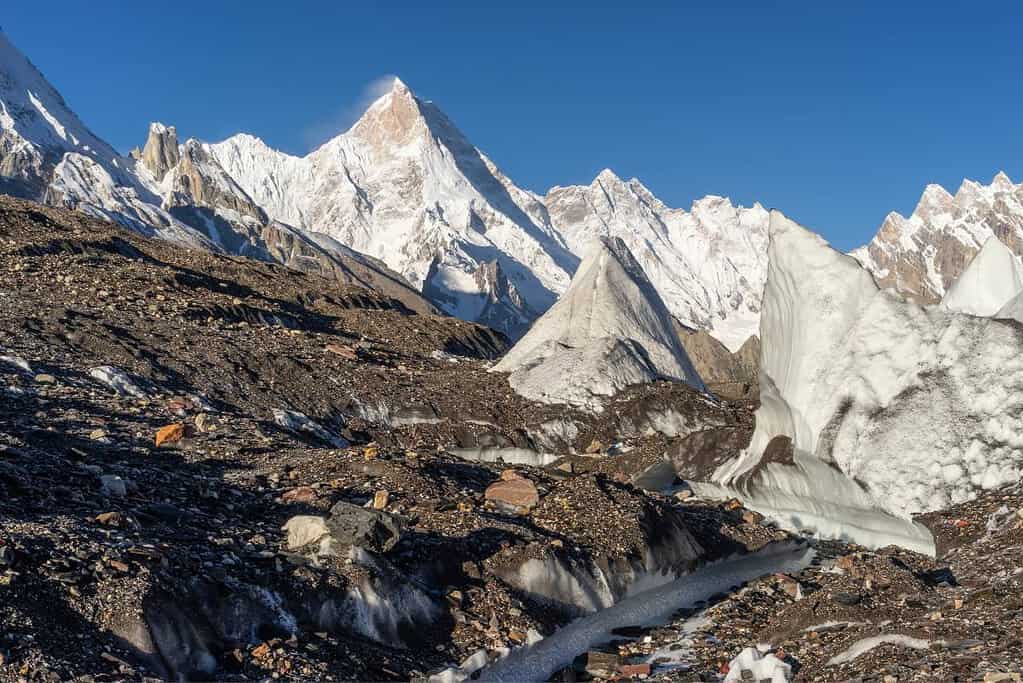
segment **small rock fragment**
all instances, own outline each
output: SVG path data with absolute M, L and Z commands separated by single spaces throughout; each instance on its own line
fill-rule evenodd
M 101 525 L 118 527 L 123 526 L 125 519 L 122 513 L 116 511 L 112 511 L 99 514 L 95 517 L 95 521 Z
M 165 444 L 174 443 L 180 441 L 185 435 L 185 427 L 183 423 L 174 423 L 163 427 L 156 433 L 155 441 L 155 445 L 159 447 Z
M 287 491 L 281 496 L 281 500 L 286 503 L 303 503 L 308 504 L 314 502 L 318 497 L 316 490 L 308 486 L 300 486 Z
M 103 475 L 101 478 L 101 490 L 103 495 L 113 497 L 124 497 L 127 492 L 126 485 L 123 479 L 116 475 Z

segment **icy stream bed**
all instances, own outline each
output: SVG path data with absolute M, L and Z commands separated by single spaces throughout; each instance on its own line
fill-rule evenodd
M 716 593 L 730 592 L 734 587 L 768 574 L 778 572 L 797 573 L 812 562 L 815 552 L 807 545 L 792 543 L 778 543 L 752 554 L 711 564 L 669 583 L 631 596 L 612 606 L 576 620 L 536 644 L 518 649 L 485 669 L 480 676 L 480 681 L 546 681 L 555 672 L 571 664 L 576 656 L 613 638 L 613 629 L 636 625 L 651 626 L 666 622 L 679 609 L 692 607 Z
M 490 463 L 503 463 L 511 465 L 526 465 L 536 467 L 545 467 L 556 461 L 562 456 L 552 453 L 542 453 L 528 448 L 506 447 L 477 447 L 475 448 L 449 448 L 447 452 L 452 455 L 467 461 Z

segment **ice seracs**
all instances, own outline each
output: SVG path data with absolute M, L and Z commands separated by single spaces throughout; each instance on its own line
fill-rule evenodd
M 603 237 L 591 243 L 590 252 L 577 271 L 567 291 L 533 326 L 493 369 L 500 372 L 509 372 L 510 385 L 523 396 L 548 403 L 565 403 L 599 409 L 602 398 L 613 395 L 628 385 L 662 379 L 682 381 L 702 391 L 704 386 L 680 342 L 666 306 L 623 241 L 613 237 Z
M 942 300 L 942 305 L 949 309 L 979 316 L 992 316 L 997 314 L 1009 301 L 1023 290 L 1023 266 L 1015 255 L 996 237 L 992 236 L 986 242 L 959 277 L 952 283 Z
M 1014 323 L 965 315 L 942 307 L 917 305 L 881 288 L 855 260 L 830 248 L 823 239 L 778 213 L 772 211 L 768 274 L 762 319 L 761 396 L 754 436 L 744 455 L 720 467 L 714 478 L 771 501 L 770 505 L 797 526 L 805 510 L 806 490 L 815 484 L 807 474 L 816 462 L 842 476 L 825 502 L 856 509 L 868 500 L 880 510 L 903 517 L 969 500 L 977 491 L 1019 479 L 1023 466 L 1023 342 Z M 795 448 L 794 463 L 762 461 L 765 445 L 779 434 L 790 438 Z M 856 529 L 843 530 L 840 523 L 830 533 L 855 538 Z

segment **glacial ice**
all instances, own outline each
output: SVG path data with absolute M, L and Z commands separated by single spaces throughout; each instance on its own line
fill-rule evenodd
M 756 413 L 756 430 L 746 453 L 719 467 L 713 480 L 744 493 L 747 500 L 758 500 L 796 525 L 803 515 L 832 515 L 846 507 L 846 515 L 829 521 L 836 533 L 856 539 L 860 530 L 844 523 L 852 510 L 863 508 L 858 525 L 878 509 L 905 518 L 916 512 L 941 508 L 970 499 L 976 491 L 1019 479 L 1023 469 L 1023 337 L 1014 323 L 962 314 L 941 306 L 921 307 L 880 289 L 857 261 L 830 248 L 824 240 L 775 211 L 772 215 L 768 274 L 761 324 L 762 353 L 761 406 Z M 800 457 L 797 466 L 760 462 L 765 445 L 776 435 L 790 436 Z M 834 490 L 811 493 L 820 470 L 834 469 Z M 809 498 L 817 499 L 812 510 L 805 509 Z
M 612 606 L 576 620 L 530 647 L 518 649 L 482 671 L 479 681 L 545 681 L 557 670 L 570 664 L 576 655 L 610 640 L 613 629 L 632 625 L 661 623 L 679 609 L 690 606 L 713 595 L 767 574 L 777 572 L 788 573 L 799 572 L 813 560 L 814 552 L 809 547 L 793 544 L 778 544 L 749 555 L 709 565 L 669 583 L 632 596 Z
M 948 309 L 978 316 L 995 316 L 1012 299 L 1023 290 L 1023 265 L 1015 255 L 997 237 L 991 236 L 984 244 L 957 279 L 952 283 L 941 302 Z
M 844 651 L 833 657 L 827 663 L 828 667 L 850 662 L 865 653 L 883 644 L 892 644 L 913 649 L 927 649 L 930 645 L 929 641 L 899 634 L 884 634 L 866 638 L 857 641 Z
M 751 679 L 762 683 L 788 683 L 791 675 L 791 666 L 769 653 L 765 653 L 754 647 L 748 647 L 743 650 L 730 662 L 728 672 L 723 683 L 738 683 L 748 679 L 742 675 L 745 670 L 753 674 Z
M 118 368 L 111 366 L 101 366 L 90 369 L 89 376 L 103 384 L 118 394 L 130 396 L 137 398 L 145 398 L 147 394 L 126 372 Z
M 705 388 L 676 334 L 667 308 L 624 243 L 618 238 L 602 238 L 594 243 L 589 254 L 577 270 L 567 291 L 491 371 L 510 373 L 509 382 L 515 391 L 528 398 L 548 403 L 566 403 L 600 411 L 603 397 L 611 396 L 629 385 L 663 379 L 683 381 L 701 391 Z

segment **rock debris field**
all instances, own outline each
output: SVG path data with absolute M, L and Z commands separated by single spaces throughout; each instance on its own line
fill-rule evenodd
M 498 672 L 497 659 L 526 656 L 560 628 L 735 557 L 798 541 L 812 546 L 813 561 L 787 573 L 770 573 L 673 610 L 658 623 L 623 624 L 549 674 L 555 680 L 1019 681 L 1023 666 L 1023 488 L 1013 483 L 983 493 L 971 502 L 919 517 L 937 540 L 936 559 L 891 546 L 873 550 L 837 541 L 804 541 L 738 502 L 695 497 L 670 469 L 665 486 L 651 484 L 666 452 L 684 460 L 695 433 L 715 433 L 705 450 L 749 440 L 754 404 L 706 395 L 682 383 L 658 381 L 620 391 L 598 412 L 530 401 L 511 390 L 505 374 L 488 370 L 509 345 L 502 335 L 480 325 L 412 310 L 379 293 L 268 263 L 179 248 L 73 212 L 0 197 L 0 681 L 245 680 L 456 680 Z

